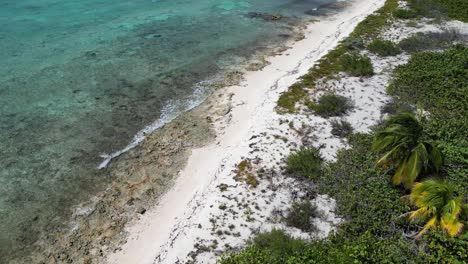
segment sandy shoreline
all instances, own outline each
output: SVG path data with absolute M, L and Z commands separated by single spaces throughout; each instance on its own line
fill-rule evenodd
M 267 59 L 271 63 L 259 71 L 247 72 L 244 81 L 239 85 L 229 87 L 218 94 L 213 95 L 223 99 L 218 108 L 211 109 L 207 112 L 218 111 L 227 105 L 231 106 L 225 115 L 213 122 L 217 136 L 215 142 L 201 148 L 193 149 L 184 170 L 181 171 L 173 187 L 162 197 L 157 205 L 149 210 L 137 221 L 129 225 L 127 243 L 122 246 L 122 250 L 108 256 L 108 263 L 173 263 L 179 259 L 183 260 L 193 249 L 198 237 L 203 236 L 207 231 L 203 228 L 195 234 L 186 230 L 193 231 L 195 223 L 208 222 L 210 215 L 207 206 L 221 195 L 215 190 L 221 179 L 228 179 L 240 161 L 253 151 L 250 139 L 275 126 L 272 121 L 280 118 L 274 110 L 279 94 L 284 91 L 311 67 L 320 57 L 324 55 L 352 31 L 357 24 L 368 15 L 383 5 L 384 0 L 367 0 L 365 1 L 352 1 L 348 7 L 338 13 L 310 25 L 305 31 L 305 39 L 292 43 L 290 49 L 280 55 Z M 262 157 L 262 163 L 275 166 L 289 150 L 285 148 L 270 157 Z M 322 230 L 320 237 L 326 236 L 338 220 L 329 212 L 323 212 L 326 216 L 323 222 L 328 223 Z M 317 143 L 328 143 L 327 146 L 332 149 L 343 143 L 338 140 L 318 139 Z M 279 144 L 263 143 L 271 148 L 281 148 L 292 144 L 297 146 L 301 143 L 290 141 Z M 235 244 L 249 236 L 251 232 L 242 230 L 238 240 L 229 242 Z M 333 202 L 323 197 L 315 201 L 324 203 L 332 210 Z M 332 160 L 334 151 L 324 150 L 324 157 Z M 213 262 L 212 256 L 201 256 L 200 262 Z M 249 187 L 241 186 L 236 190 Z

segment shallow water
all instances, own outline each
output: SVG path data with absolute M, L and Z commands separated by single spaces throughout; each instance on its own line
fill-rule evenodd
M 334 0 L 252 0 L 248 1 L 194 0 L 4 0 L 0 2 L 0 114 L 0 263 L 6 262 L 9 256 L 32 244 L 38 233 L 58 225 L 71 206 L 105 187 L 110 180 L 105 172 L 95 169 L 101 161 L 100 155 L 124 148 L 139 130 L 163 116 L 172 116 L 201 101 L 210 91 L 201 84 L 232 65 L 243 61 L 257 50 L 284 39 L 286 34 L 292 34 L 292 25 L 307 17 L 311 10 Z M 286 18 L 276 21 L 270 21 L 264 17 L 253 15 L 249 12 L 280 14 Z

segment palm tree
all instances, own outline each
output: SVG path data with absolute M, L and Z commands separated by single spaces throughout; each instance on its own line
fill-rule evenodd
M 464 226 L 463 222 L 460 219 L 462 211 L 467 207 L 463 203 L 463 195 L 457 195 L 455 186 L 449 183 L 432 180 L 428 180 L 423 182 L 415 184 L 409 195 L 404 197 L 409 199 L 409 203 L 419 208 L 404 215 L 409 217 L 411 220 L 422 221 L 429 219 L 424 226 L 422 230 L 415 238 L 418 238 L 431 229 L 436 230 L 442 229 L 449 235 L 453 237 L 460 233 Z
M 372 149 L 382 155 L 376 163 L 377 167 L 390 168 L 396 169 L 391 181 L 396 185 L 404 183 L 406 188 L 410 188 L 420 173 L 428 171 L 432 169 L 438 171 L 443 163 L 442 153 L 430 142 L 423 140 L 423 129 L 422 122 L 424 117 L 419 110 L 418 116 L 410 112 L 401 112 L 388 119 L 386 123 L 386 128 L 376 133 L 373 144 Z

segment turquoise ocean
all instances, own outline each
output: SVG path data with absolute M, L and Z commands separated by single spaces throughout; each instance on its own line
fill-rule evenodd
M 137 133 L 150 124 L 161 124 L 203 101 L 211 91 L 203 84 L 230 67 L 244 61 L 257 51 L 283 41 L 293 33 L 293 27 L 303 21 L 313 18 L 317 8 L 326 8 L 333 0 L 60 0 L 0 0 L 0 263 L 8 263 L 9 256 L 24 252 L 33 244 L 39 233 L 45 231 L 69 213 L 70 208 L 106 187 L 110 180 L 97 168 L 102 161 L 101 154 L 119 151 L 129 144 Z M 280 20 L 270 19 L 269 14 L 282 15 Z

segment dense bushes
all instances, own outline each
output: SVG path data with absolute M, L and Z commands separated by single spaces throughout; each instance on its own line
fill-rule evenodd
M 341 58 L 341 62 L 343 69 L 343 71 L 347 73 L 352 76 L 370 76 L 374 74 L 373 67 L 372 63 L 369 57 L 360 54 L 356 52 L 350 52 L 352 53 L 344 54 Z
M 461 21 L 468 22 L 468 1 L 464 0 L 407 0 L 410 7 L 413 10 L 418 14 L 428 17 L 437 18 L 444 18 L 446 17 L 459 20 Z
M 464 188 L 468 188 L 468 169 L 466 165 L 468 160 L 468 73 L 467 69 L 468 53 L 468 47 L 457 46 L 442 53 L 436 52 L 414 54 L 408 64 L 398 67 L 395 71 L 395 79 L 387 91 L 392 95 L 398 96 L 402 102 L 413 104 L 419 104 L 431 114 L 425 126 L 426 132 L 432 139 L 437 141 L 447 160 L 453 166 L 449 166 L 447 180 L 455 182 Z
M 323 95 L 318 99 L 318 103 L 308 102 L 307 105 L 311 110 L 314 110 L 317 115 L 327 118 L 333 116 L 340 116 L 346 114 L 346 112 L 353 108 L 352 103 L 345 97 L 338 95 L 329 93 Z
M 368 49 L 372 52 L 379 55 L 380 56 L 394 56 L 400 54 L 401 52 L 400 48 L 390 41 L 378 39 L 377 38 L 368 45 Z
M 321 172 L 322 158 L 319 149 L 313 148 L 304 148 L 292 154 L 286 160 L 286 171 L 294 176 L 301 176 L 313 179 L 317 178 Z

